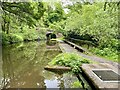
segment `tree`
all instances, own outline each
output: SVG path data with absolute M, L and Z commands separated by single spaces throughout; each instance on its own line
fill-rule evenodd
M 55 24 L 58 23 L 63 19 L 65 19 L 65 14 L 62 6 L 61 3 L 54 3 L 52 6 L 48 4 L 47 5 L 46 11 L 44 15 L 43 19 L 45 26 L 49 27 L 51 24 Z
M 117 37 L 119 36 L 117 32 L 118 32 L 118 9 L 110 11 L 112 10 L 110 9 L 114 7 L 109 8 L 104 11 L 103 6 L 104 8 L 104 3 L 95 3 L 91 4 L 85 4 L 85 5 L 83 4 L 81 9 L 81 13 L 80 14 L 76 12 L 77 11 L 71 9 L 70 16 L 67 18 L 66 23 L 65 30 L 68 37 L 70 34 L 74 37 L 71 38 L 76 38 L 76 36 L 82 37 L 82 36 L 86 35 L 90 36 L 92 40 L 94 40 L 98 42 L 100 48 L 111 47 L 111 48 L 115 48 L 119 47 L 116 45 L 118 44 L 117 41 L 118 41 Z M 80 8 L 76 9 L 79 10 L 79 9 Z M 113 43 L 114 41 L 114 45 Z M 116 6 L 115 7 L 116 9 Z
M 12 22 L 11 17 L 15 17 L 17 22 L 17 20 L 20 22 L 24 22 L 30 27 L 34 26 L 36 23 L 35 21 L 39 19 L 43 16 L 45 10 L 43 6 L 43 3 L 41 2 L 36 3 L 24 2 L 17 2 L 19 3 L 13 2 L 14 3 L 6 2 L 1 2 L 2 12 L 3 10 L 2 17 L 3 20 L 2 25 L 2 30 L 8 34 L 9 32 L 9 27 L 11 20 Z

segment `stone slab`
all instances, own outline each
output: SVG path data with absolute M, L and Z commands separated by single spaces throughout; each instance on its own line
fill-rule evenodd
M 81 67 L 81 68 L 83 72 L 87 77 L 93 85 L 97 90 L 119 90 L 120 86 L 120 82 L 119 81 L 117 82 L 112 82 L 110 81 L 111 82 L 107 81 L 107 82 L 100 79 L 93 71 L 94 70 L 111 70 L 117 73 L 118 75 L 119 73 L 117 72 L 119 72 L 118 68 L 116 68 L 113 66 L 107 63 L 101 63 L 99 64 L 83 64 Z

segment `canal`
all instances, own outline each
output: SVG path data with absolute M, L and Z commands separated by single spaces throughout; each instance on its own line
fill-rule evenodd
M 72 88 L 72 83 L 78 81 L 77 77 L 70 73 L 59 74 L 44 70 L 44 66 L 46 66 L 54 57 L 60 53 L 62 53 L 59 47 L 57 42 L 54 42 L 40 41 L 38 42 L 26 42 L 20 43 L 4 46 L 2 46 L 2 67 L 2 72 L 1 70 L 2 75 L 0 74 L 1 79 L 0 88 Z

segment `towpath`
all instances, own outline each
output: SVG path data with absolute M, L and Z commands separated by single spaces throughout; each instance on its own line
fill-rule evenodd
M 108 60 L 105 59 L 97 56 L 95 55 L 89 55 L 82 53 L 79 51 L 75 49 L 75 48 L 64 42 L 60 43 L 59 42 L 60 49 L 61 47 L 62 52 L 75 53 L 76 53 L 85 58 L 87 58 L 93 61 L 100 63 L 107 63 L 112 65 L 116 68 L 118 68 L 118 70 L 120 70 L 120 64 L 119 63 Z M 119 71 L 118 71 L 118 72 L 119 72 Z

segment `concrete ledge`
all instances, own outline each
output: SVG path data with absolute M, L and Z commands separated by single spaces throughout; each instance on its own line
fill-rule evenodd
M 49 70 L 64 70 L 71 71 L 71 68 L 70 67 L 60 66 L 45 66 L 44 69 Z
M 93 83 L 93 85 L 96 89 L 97 90 L 119 90 L 118 87 L 120 87 L 120 83 L 118 82 L 105 82 L 103 81 L 96 75 L 95 74 L 92 70 L 95 69 L 93 70 L 97 69 L 101 69 L 99 70 L 103 69 L 107 69 L 111 70 L 109 69 L 113 70 L 113 71 L 118 73 L 118 68 L 116 68 L 113 66 L 109 64 L 105 63 L 102 63 L 98 64 L 83 64 L 81 67 L 81 68 L 83 72 L 90 81 L 92 85 Z
M 45 66 L 44 69 L 49 71 L 54 72 L 59 74 L 63 74 L 63 73 L 71 71 L 71 68 L 70 67 L 60 66 Z

